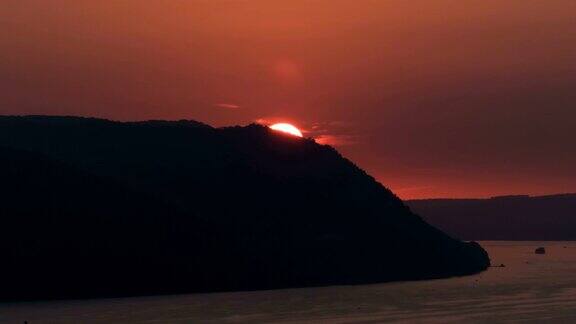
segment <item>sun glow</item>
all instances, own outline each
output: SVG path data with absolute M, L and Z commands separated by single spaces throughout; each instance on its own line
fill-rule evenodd
M 270 128 L 274 130 L 279 131 L 300 137 L 304 137 L 302 133 L 299 129 L 292 125 L 287 123 L 278 123 L 270 126 Z

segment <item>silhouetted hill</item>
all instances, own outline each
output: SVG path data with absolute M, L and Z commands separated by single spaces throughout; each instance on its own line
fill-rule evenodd
M 496 197 L 489 199 L 435 199 L 406 201 L 407 205 L 427 221 L 453 236 L 468 240 L 576 240 L 576 194 L 562 194 L 556 195 L 532 197 L 528 196 L 510 196 Z
M 395 280 L 434 278 L 475 273 L 489 266 L 488 256 L 478 244 L 458 242 L 427 224 L 414 214 L 391 192 L 328 146 L 319 145 L 312 140 L 284 135 L 258 125 L 217 129 L 194 121 L 124 123 L 85 118 L 32 116 L 28 117 L 0 117 L 0 178 L 0 196 L 6 197 L 1 209 L 2 251 L 6 266 L 0 269 L 0 278 L 6 281 L 0 290 L 0 297 L 7 299 L 262 289 L 319 285 L 368 283 Z

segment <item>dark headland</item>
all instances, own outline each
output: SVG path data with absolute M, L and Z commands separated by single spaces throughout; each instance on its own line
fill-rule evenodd
M 86 297 L 263 289 L 342 284 L 357 284 L 446 277 L 476 273 L 489 267 L 489 256 L 478 244 L 458 241 L 427 224 L 390 191 L 330 147 L 305 139 L 280 134 L 258 125 L 217 129 L 194 121 L 156 121 L 123 123 L 89 118 L 31 116 L 27 117 L 0 117 L 0 252 L 2 257 L 0 298 L 5 300 Z

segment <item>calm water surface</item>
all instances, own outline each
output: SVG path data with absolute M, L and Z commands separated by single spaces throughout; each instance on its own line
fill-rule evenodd
M 543 322 L 576 323 L 576 242 L 480 242 L 488 251 L 495 266 L 503 263 L 506 267 L 494 267 L 478 275 L 449 279 L 356 286 L 343 286 L 252 292 L 222 293 L 73 301 L 0 304 L 0 322 L 13 323 L 58 323 L 62 322 L 79 323 L 107 322 L 180 323 L 368 323 L 395 322 L 439 323 L 458 322 Z M 535 255 L 534 249 L 540 246 L 546 247 L 547 255 Z

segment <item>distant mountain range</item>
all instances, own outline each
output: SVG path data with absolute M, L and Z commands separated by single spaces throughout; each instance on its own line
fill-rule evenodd
M 409 200 L 405 202 L 411 210 L 420 215 L 428 222 L 454 237 L 466 240 L 576 240 L 576 194 L 559 194 L 546 196 L 505 196 L 486 199 L 443 199 Z
M 488 268 L 490 258 L 478 244 L 458 241 L 429 225 L 411 211 L 391 192 L 332 148 L 313 141 L 282 134 L 260 125 L 216 129 L 194 121 L 115 122 L 90 118 L 31 116 L 27 117 L 0 117 L 0 252 L 3 262 L 0 268 L 0 299 L 61 298 L 232 290 L 244 290 L 340 284 L 354 284 L 401 280 L 435 278 L 474 273 Z

